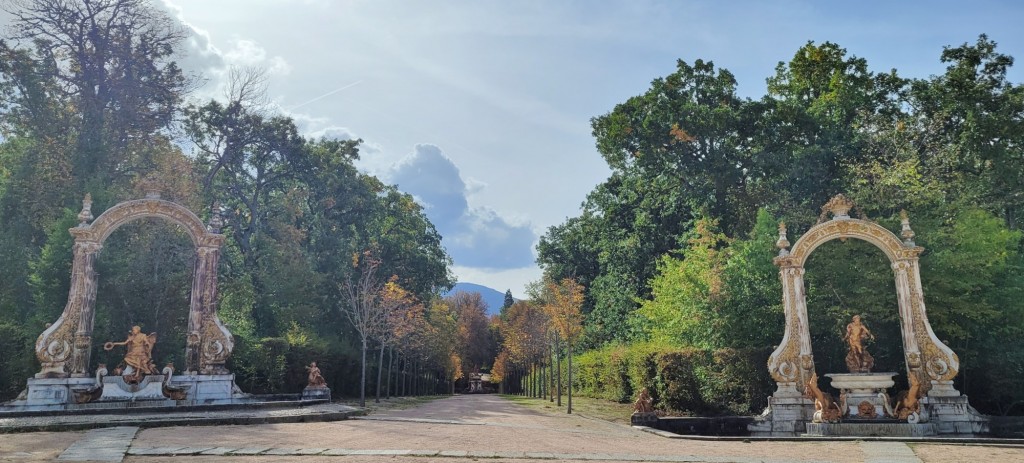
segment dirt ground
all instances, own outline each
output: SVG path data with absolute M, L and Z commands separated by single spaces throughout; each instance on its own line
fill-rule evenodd
M 753 461 L 837 462 L 888 461 L 872 452 L 877 446 L 857 441 L 831 442 L 775 442 L 705 441 L 665 438 L 623 425 L 577 415 L 524 407 L 495 395 L 453 396 L 401 410 L 383 410 L 362 419 L 334 422 L 275 424 L 239 426 L 149 428 L 141 430 L 131 444 L 131 448 L 186 447 L 236 447 L 290 449 L 309 448 L 387 450 L 485 451 L 601 455 L 627 455 L 622 460 L 639 461 L 689 457 L 696 461 Z M 0 435 L 0 461 L 51 461 L 85 433 L 79 432 Z M 128 456 L 123 461 L 141 463 L 172 462 L 284 462 L 343 461 L 347 463 L 381 460 L 418 462 L 466 460 L 458 457 L 364 456 L 163 456 Z M 909 447 L 921 462 L 951 462 L 1024 461 L 1024 446 L 1014 448 L 976 445 L 892 444 Z M 497 458 L 503 462 L 521 460 Z M 535 462 L 539 455 L 527 460 Z

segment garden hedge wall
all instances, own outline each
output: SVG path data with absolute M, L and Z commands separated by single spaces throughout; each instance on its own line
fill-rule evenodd
M 613 345 L 574 356 L 574 394 L 626 403 L 633 400 L 640 389 L 646 387 L 654 400 L 655 408 L 668 414 L 709 416 L 724 415 L 746 415 L 759 413 L 767 406 L 767 397 L 774 391 L 774 385 L 767 371 L 767 360 L 772 348 L 707 350 L 642 343 L 630 345 Z

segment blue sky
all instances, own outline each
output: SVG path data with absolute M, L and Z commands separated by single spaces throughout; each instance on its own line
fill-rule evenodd
M 866 59 L 872 71 L 898 70 L 903 77 L 926 77 L 944 71 L 938 58 L 943 46 L 974 42 L 981 32 L 998 42 L 1000 51 L 1024 59 L 1023 7 L 1016 2 L 737 1 L 591 1 L 183 0 L 163 0 L 165 7 L 193 30 L 183 66 L 209 77 L 196 99 L 222 95 L 227 66 L 260 66 L 270 70 L 269 96 L 280 110 L 293 116 L 308 135 L 362 138 L 365 142 L 360 167 L 416 196 L 444 236 L 459 279 L 522 295 L 523 284 L 540 277 L 533 246 L 547 228 L 577 214 L 586 194 L 609 174 L 590 136 L 589 119 L 646 90 L 653 79 L 673 71 L 676 60 L 709 59 L 737 75 L 741 96 L 760 97 L 778 61 L 787 61 L 806 41 L 831 41 Z M 1011 81 L 1021 82 L 1022 69 L 1012 70 Z

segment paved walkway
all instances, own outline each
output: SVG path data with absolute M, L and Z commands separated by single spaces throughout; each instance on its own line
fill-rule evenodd
M 139 428 L 135 427 L 113 427 L 89 431 L 85 436 L 71 445 L 58 457 L 58 461 L 73 461 L 80 462 L 84 461 L 121 462 Z
M 46 431 L 67 431 L 91 429 L 96 427 L 141 426 L 149 428 L 163 426 L 189 426 L 243 424 L 261 424 L 289 422 L 337 421 L 362 412 L 357 408 L 335 403 L 322 403 L 306 406 L 268 407 L 242 407 L 207 410 L 195 408 L 188 411 L 156 410 L 136 410 L 130 413 L 118 414 L 111 413 L 101 414 L 74 414 L 59 416 L 0 417 L 0 432 L 23 432 L 27 430 Z
M 758 442 L 669 439 L 626 426 L 574 415 L 528 409 L 496 396 L 460 396 L 427 403 L 411 409 L 387 411 L 363 418 L 336 422 L 296 423 L 208 427 L 198 426 L 143 429 L 136 434 L 122 461 L 133 463 L 184 462 L 289 462 L 334 461 L 349 463 L 384 460 L 415 463 L 438 462 L 456 463 L 483 457 L 499 462 L 533 462 L 537 460 L 591 461 L 752 462 L 922 462 L 929 463 L 975 461 L 1024 462 L 1024 447 L 847 441 L 839 442 Z M 91 438 L 89 433 L 0 434 L 0 461 L 50 461 Z M 51 448 L 42 444 L 52 439 Z

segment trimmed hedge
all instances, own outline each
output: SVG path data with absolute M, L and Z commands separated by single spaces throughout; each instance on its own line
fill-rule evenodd
M 670 414 L 713 416 L 720 415 L 745 415 L 760 412 L 767 404 L 767 397 L 772 393 L 773 384 L 767 370 L 767 360 L 772 348 L 703 350 L 694 348 L 682 348 L 646 343 L 630 345 L 614 345 L 580 354 L 574 358 L 574 390 L 576 394 L 626 403 L 632 401 L 640 389 L 646 387 L 654 399 L 655 407 Z

